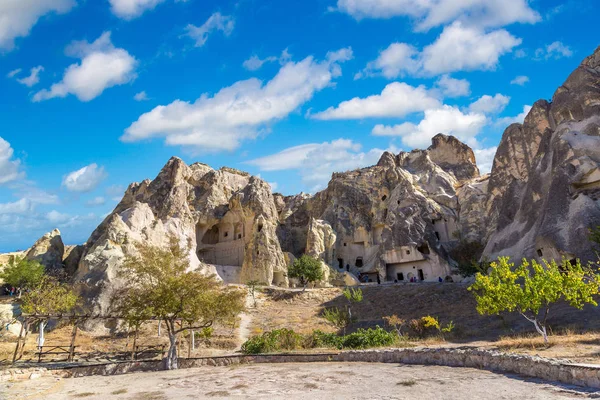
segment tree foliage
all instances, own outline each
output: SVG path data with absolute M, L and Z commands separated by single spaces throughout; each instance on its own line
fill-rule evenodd
M 166 364 L 168 369 L 177 369 L 177 343 L 179 334 L 187 330 L 201 330 L 220 322 L 232 323 L 244 309 L 245 293 L 239 290 L 228 288 L 216 280 L 214 276 L 207 276 L 195 271 L 190 271 L 189 254 L 188 249 L 181 247 L 176 238 L 172 237 L 168 247 L 157 247 L 144 244 L 136 244 L 138 255 L 126 259 L 120 275 L 126 283 L 124 291 L 114 294 L 113 307 L 131 326 L 139 326 L 144 321 L 154 317 L 165 322 L 169 334 L 170 346 Z
M 530 262 L 524 259 L 521 265 L 517 267 L 506 257 L 502 257 L 496 262 L 491 263 L 489 274 L 477 273 L 475 283 L 468 289 L 474 292 L 477 303 L 477 311 L 481 314 L 497 315 L 502 312 L 517 312 L 533 324 L 537 332 L 543 336 L 545 342 L 548 343 L 547 320 L 552 305 L 559 301 L 563 300 L 573 307 L 581 310 L 585 304 L 597 305 L 594 297 L 598 292 L 600 277 L 591 267 L 583 267 L 579 261 L 573 264 L 565 261 L 560 266 L 554 261 L 549 262 L 544 260 L 541 264 L 534 260 Z
M 28 260 L 22 257 L 11 257 L 9 264 L 5 265 L 0 273 L 0 278 L 8 285 L 17 288 L 20 295 L 22 291 L 35 287 L 40 284 L 44 277 L 45 273 L 45 267 L 39 263 L 40 262 Z
M 289 277 L 298 279 L 305 290 L 309 283 L 317 282 L 323 278 L 323 271 L 321 265 L 321 261 L 306 254 L 295 260 L 288 270 Z
M 21 309 L 26 314 L 49 315 L 59 315 L 67 313 L 73 310 L 77 305 L 79 301 L 79 297 L 74 292 L 70 286 L 64 283 L 59 282 L 56 278 L 48 276 L 43 276 L 38 284 L 23 295 Z

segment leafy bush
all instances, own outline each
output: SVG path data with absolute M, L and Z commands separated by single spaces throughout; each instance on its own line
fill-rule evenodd
M 451 321 L 445 326 L 441 325 L 438 317 L 428 315 L 423 317 L 419 319 L 415 319 L 411 320 L 409 324 L 411 329 L 420 337 L 424 337 L 428 333 L 437 331 L 439 333 L 448 333 L 452 332 L 456 328 L 455 324 Z
M 337 348 L 341 348 L 362 349 L 387 346 L 391 345 L 395 342 L 397 337 L 395 333 L 389 332 L 378 326 L 376 328 L 360 329 L 353 333 L 342 337 L 341 347 Z
M 293 350 L 301 348 L 307 349 L 318 348 L 355 349 L 363 349 L 386 346 L 392 345 L 397 339 L 396 333 L 387 331 L 379 327 L 360 330 L 348 335 L 342 336 L 332 333 L 327 333 L 317 330 L 307 336 L 303 337 L 292 330 L 284 329 L 267 332 L 260 336 L 253 337 L 243 344 L 242 348 L 242 352 L 246 354 L 257 354 L 273 352 L 284 350 Z
M 433 317 L 428 315 L 429 316 L 422 317 L 421 320 L 425 329 L 430 328 L 435 328 L 436 330 L 440 330 L 440 326 L 439 321 L 437 317 Z
M 363 301 L 363 293 L 361 289 L 359 288 L 354 289 L 350 288 L 346 288 L 343 292 L 344 297 L 347 299 L 350 304 L 355 303 L 359 303 Z
M 329 333 L 323 332 L 319 330 L 315 330 L 312 334 L 307 335 L 304 342 L 304 348 L 338 348 L 341 344 L 341 340 L 342 336 L 340 336 L 334 333 Z
M 332 308 L 326 309 L 323 312 L 323 318 L 329 322 L 337 328 L 342 330 L 345 334 L 345 330 L 348 325 L 356 320 L 356 318 L 352 318 L 350 312 L 347 310 L 340 309 L 336 307 Z
M 242 352 L 246 354 L 257 354 L 273 352 L 283 350 L 294 350 L 300 348 L 303 340 L 302 336 L 296 333 L 292 330 L 284 329 L 280 329 L 264 333 L 260 336 L 256 336 L 250 339 L 242 345 Z

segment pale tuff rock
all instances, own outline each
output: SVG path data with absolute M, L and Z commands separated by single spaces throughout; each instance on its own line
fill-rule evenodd
M 476 178 L 480 175 L 476 162 L 474 153 L 471 148 L 454 137 L 439 134 L 432 138 L 432 145 L 428 149 L 429 156 L 432 161 L 445 171 L 451 174 L 460 182 Z
M 45 266 L 47 270 L 62 270 L 63 266 L 63 258 L 65 247 L 62 240 L 60 231 L 56 229 L 41 237 L 27 252 L 25 256 L 26 259 L 36 261 Z
M 130 185 L 122 201 L 96 230 L 89 239 L 75 278 L 98 311 L 107 311 L 112 291 L 119 287 L 118 271 L 127 255 L 135 255 L 135 243 L 139 242 L 157 246 L 166 245 L 170 235 L 179 238 L 181 246 L 189 246 L 190 267 L 207 274 L 223 275 L 228 279 L 234 277 L 241 283 L 254 279 L 262 283 L 287 285 L 286 271 L 287 266 L 276 235 L 278 215 L 273 196 L 267 183 L 246 173 L 227 168 L 216 170 L 199 163 L 188 166 L 179 158 L 172 158 L 165 166 L 155 180 Z
M 491 258 L 506 254 L 514 258 L 533 257 L 559 260 L 563 257 L 572 258 L 578 257 L 585 261 L 594 259 L 595 255 L 588 240 L 588 228 L 600 225 L 600 75 L 600 48 L 576 69 L 567 80 L 556 92 L 551 103 L 540 101 L 536 103 L 522 125 L 516 123 L 506 130 L 496 155 L 489 185 L 490 198 L 487 206 L 488 220 L 488 237 L 485 254 Z
M 326 189 L 314 195 L 285 196 L 272 193 L 267 183 L 244 172 L 229 168 L 213 169 L 200 162 L 189 166 L 177 158 L 172 158 L 155 179 L 132 184 L 117 207 L 92 234 L 85 247 L 68 251 L 64 263 L 69 272 L 82 254 L 75 276 L 96 310 L 106 311 L 111 291 L 118 287 L 118 272 L 126 256 L 135 254 L 134 242 L 163 245 L 172 234 L 190 248 L 190 266 L 207 274 L 216 274 L 229 283 L 244 283 L 252 279 L 267 284 L 288 286 L 287 268 L 295 258 L 307 253 L 321 259 L 333 282 L 342 285 L 355 284 L 358 276 L 364 281 L 436 281 L 450 277 L 456 280 L 455 263 L 447 254 L 461 240 L 486 243 L 484 255 L 491 258 L 499 256 L 548 258 L 579 257 L 586 261 L 595 256 L 587 239 L 589 226 L 600 225 L 600 48 L 580 66 L 556 92 L 551 103 L 543 100 L 536 102 L 523 123 L 510 125 L 504 133 L 490 175 L 480 176 L 473 151 L 454 137 L 437 134 L 428 149 L 394 154 L 386 151 L 375 166 L 334 174 Z M 53 265 L 63 263 L 61 244 L 51 245 L 52 234 L 40 242 L 32 254 Z

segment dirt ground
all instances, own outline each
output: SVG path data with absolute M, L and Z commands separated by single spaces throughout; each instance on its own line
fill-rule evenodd
M 69 399 L 116 399 L 149 400 L 222 398 L 269 399 L 459 399 L 563 399 L 586 398 L 593 395 L 580 388 L 561 386 L 511 375 L 504 375 L 472 369 L 414 366 L 390 364 L 332 363 L 307 364 L 249 365 L 230 367 L 208 367 L 176 371 L 144 373 L 107 377 L 100 376 L 68 379 L 43 378 L 11 384 L 5 391 L 4 398 L 17 400 L 32 399 L 60 400 Z

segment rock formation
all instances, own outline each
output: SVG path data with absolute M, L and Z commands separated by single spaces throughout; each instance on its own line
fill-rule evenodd
M 587 238 L 589 226 L 600 225 L 600 48 L 580 66 L 556 92 L 551 102 L 537 101 L 522 124 L 512 124 L 504 133 L 490 175 L 480 176 L 473 151 L 454 137 L 438 134 L 428 149 L 394 154 L 385 152 L 375 166 L 334 174 L 326 189 L 314 195 L 285 196 L 271 193 L 270 185 L 260 179 L 230 168 L 215 169 L 199 163 L 188 166 L 179 158 L 172 158 L 153 181 L 148 180 L 130 185 L 119 204 L 94 232 L 84 247 L 69 248 L 63 261 L 62 242 L 50 245 L 57 235 L 42 238 L 29 253 L 52 265 L 64 264 L 72 272 L 78 264 L 74 279 L 83 287 L 96 311 L 106 311 L 111 291 L 119 285 L 118 272 L 126 256 L 135 254 L 135 242 L 162 245 L 174 234 L 189 251 L 191 267 L 235 284 L 255 280 L 268 284 L 287 286 L 287 266 L 298 256 L 307 253 L 321 259 L 333 283 L 354 284 L 359 275 L 363 281 L 434 281 L 457 277 L 455 263 L 448 254 L 460 240 L 477 241 L 486 244 L 484 255 L 493 258 L 501 255 L 558 259 L 579 257 L 586 261 L 594 256 Z
M 106 312 L 111 293 L 119 284 L 118 271 L 125 257 L 136 253 L 135 244 L 139 242 L 154 245 L 165 245 L 172 234 L 180 239 L 181 246 L 189 246 L 191 267 L 208 274 L 215 274 L 231 282 L 238 283 L 253 280 L 268 284 L 287 285 L 287 265 L 276 234 L 278 223 L 278 213 L 270 187 L 267 183 L 246 173 L 228 168 L 214 170 L 206 165 L 198 163 L 188 166 L 179 158 L 172 158 L 154 180 L 130 185 L 118 206 L 101 224 L 89 238 L 74 279 L 81 284 L 88 297 L 94 299 L 95 311 Z
M 58 271 L 63 269 L 63 258 L 65 247 L 62 240 L 60 231 L 56 229 L 41 237 L 25 254 L 25 259 L 36 261 L 45 266 L 47 270 L 51 270 Z
M 508 255 L 514 258 L 529 257 L 560 259 L 580 258 L 585 261 L 594 259 L 595 255 L 588 240 L 588 228 L 600 225 L 600 48 L 591 56 L 586 58 L 554 95 L 551 103 L 543 100 L 536 102 L 523 124 L 513 124 L 505 131 L 498 149 L 489 181 L 489 198 L 485 211 L 488 215 L 485 254 L 491 258 L 501 255 Z

